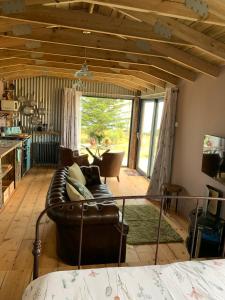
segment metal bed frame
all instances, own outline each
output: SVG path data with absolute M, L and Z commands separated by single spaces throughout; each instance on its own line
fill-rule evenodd
M 122 243 L 123 235 L 124 215 L 126 202 L 128 202 L 131 200 L 141 200 L 146 199 L 150 201 L 158 201 L 160 204 L 160 208 L 158 224 L 155 257 L 154 261 L 156 266 L 158 259 L 158 255 L 160 240 L 160 231 L 164 205 L 166 199 L 171 199 L 175 198 L 179 200 L 183 200 L 187 201 L 194 200 L 196 201 L 196 210 L 194 222 L 194 228 L 191 243 L 190 253 L 189 260 L 193 259 L 194 246 L 197 228 L 197 223 L 198 215 L 200 207 L 200 202 L 206 200 L 211 200 L 215 201 L 217 200 L 221 201 L 225 201 L 225 198 L 219 198 L 196 196 L 173 196 L 157 195 L 153 196 L 147 195 L 142 195 L 138 196 L 124 196 L 105 198 L 103 198 L 100 200 L 109 202 L 122 201 L 122 207 L 121 211 L 122 217 L 121 223 L 122 221 L 120 236 L 120 244 L 118 254 L 118 266 L 120 267 L 121 263 L 121 259 Z M 78 268 L 79 270 L 81 266 L 82 249 L 83 229 L 83 221 L 85 206 L 85 204 L 95 202 L 95 198 L 90 200 L 83 200 L 75 202 L 71 202 L 59 203 L 51 205 L 44 209 L 40 214 L 36 222 L 35 235 L 35 240 L 33 244 L 33 248 L 32 253 L 34 258 L 33 265 L 33 280 L 39 277 L 39 258 L 41 254 L 41 242 L 39 229 L 40 223 L 43 217 L 48 211 L 52 209 L 57 208 L 71 207 L 71 209 L 79 204 L 80 204 L 81 208 L 80 236 L 79 245 Z M 224 257 L 225 245 L 223 247 L 222 257 Z M 96 205 L 102 205 L 101 204 Z

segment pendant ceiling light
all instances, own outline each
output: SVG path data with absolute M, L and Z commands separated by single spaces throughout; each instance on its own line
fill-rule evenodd
M 90 71 L 89 70 L 86 59 L 86 47 L 85 49 L 85 60 L 80 70 L 75 73 L 75 77 L 81 78 L 85 78 L 85 77 L 89 79 L 92 79 L 93 75 L 94 74 Z

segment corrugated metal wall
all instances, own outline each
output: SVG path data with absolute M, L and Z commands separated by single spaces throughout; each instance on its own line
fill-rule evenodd
M 27 78 L 19 79 L 14 82 L 16 87 L 16 96 L 22 96 L 34 98 L 34 100 L 37 104 L 38 107 L 44 107 L 47 113 L 41 117 L 42 119 L 42 124 L 47 124 L 49 128 L 54 131 L 61 131 L 61 113 L 62 109 L 61 105 L 62 101 L 63 91 L 64 87 L 71 88 L 76 84 L 77 81 L 63 78 L 46 77 L 42 76 L 40 77 Z M 88 96 L 112 98 L 131 99 L 135 97 L 134 92 L 124 88 L 108 83 L 101 83 L 89 81 L 89 82 L 84 81 L 83 83 L 82 94 Z M 41 134 L 33 137 L 34 148 L 37 149 L 34 159 L 35 164 L 54 164 L 57 157 L 51 159 L 50 154 L 54 153 L 54 149 L 50 149 L 48 144 L 51 143 L 53 148 L 56 145 L 60 144 L 60 136 L 57 137 L 54 135 L 45 136 Z M 19 118 L 14 123 L 18 125 L 19 120 L 25 131 L 31 133 L 32 129 L 30 117 L 20 114 Z
M 72 88 L 76 81 L 62 78 L 46 77 L 36 77 L 32 78 L 27 78 L 19 79 L 15 81 L 16 89 L 16 96 L 29 96 L 34 94 L 34 99 L 37 103 L 37 107 L 43 105 L 47 112 L 46 116 L 42 116 L 42 123 L 45 123 L 52 127 L 56 131 L 60 131 L 61 127 L 61 119 L 60 115 L 61 111 L 61 101 L 63 93 L 63 90 L 65 87 Z M 134 92 L 112 84 L 108 83 L 101 83 L 89 81 L 90 82 L 83 82 L 84 87 L 82 94 L 89 96 L 96 96 L 101 97 L 112 98 L 131 99 L 135 97 Z M 28 129 L 30 128 L 30 118 L 26 116 L 21 115 L 19 119 L 22 125 Z

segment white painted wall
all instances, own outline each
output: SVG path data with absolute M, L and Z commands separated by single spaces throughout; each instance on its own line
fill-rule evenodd
M 209 184 L 225 192 L 225 186 L 222 185 L 201 172 L 202 155 L 203 139 L 205 134 L 208 134 L 225 137 L 225 68 L 221 73 L 219 77 L 215 79 L 208 76 L 202 75 L 193 83 L 182 81 L 179 87 L 179 96 L 177 112 L 177 117 L 178 127 L 176 130 L 175 147 L 172 179 L 173 183 L 180 184 L 185 188 L 185 192 L 190 195 L 206 195 L 206 184 Z M 193 209 L 193 202 L 191 202 L 185 204 L 180 204 L 179 211 L 186 216 L 192 207 Z

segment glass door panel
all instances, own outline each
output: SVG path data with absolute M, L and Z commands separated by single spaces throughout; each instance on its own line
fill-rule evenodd
M 148 175 L 150 151 L 152 126 L 154 118 L 154 109 L 155 105 L 154 101 L 143 101 L 142 103 L 141 120 L 139 132 L 139 143 L 137 161 L 137 170 L 147 176 Z

